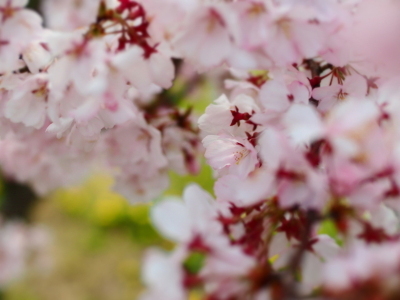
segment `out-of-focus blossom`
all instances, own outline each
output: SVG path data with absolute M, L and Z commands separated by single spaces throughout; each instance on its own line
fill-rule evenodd
M 0 285 L 3 289 L 13 282 L 21 278 L 25 273 L 29 267 L 39 270 L 45 270 L 49 265 L 51 258 L 49 257 L 50 241 L 48 233 L 46 230 L 40 227 L 35 227 L 16 221 L 3 221 L 0 230 L 0 250 L 1 254 L 0 265 Z

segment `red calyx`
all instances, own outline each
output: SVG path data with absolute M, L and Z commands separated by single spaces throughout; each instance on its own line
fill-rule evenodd
M 292 237 L 293 238 L 300 241 L 301 239 L 301 234 L 303 230 L 304 226 L 303 222 L 298 218 L 292 216 L 292 217 L 288 219 L 282 217 L 281 224 L 277 229 L 277 232 L 284 232 L 289 241 Z
M 250 114 L 246 112 L 247 113 L 240 113 L 238 108 L 239 107 L 235 106 L 235 110 L 231 110 L 231 113 L 233 118 L 231 123 L 230 126 L 233 126 L 237 124 L 239 127 L 240 125 L 240 121 L 248 121 L 251 117 L 251 115 Z
M 259 76 L 251 76 L 247 78 L 247 81 L 251 83 L 259 88 L 266 82 L 266 76 L 262 75 L 257 75 Z
M 294 181 L 303 181 L 305 178 L 304 174 L 298 173 L 290 170 L 286 170 L 282 168 L 277 171 L 276 176 L 279 179 L 286 179 Z
M 188 248 L 192 251 L 194 251 L 204 253 L 209 253 L 213 250 L 206 245 L 205 245 L 201 237 L 200 236 L 196 236 L 191 242 L 188 246 Z
M 387 241 L 391 239 L 382 228 L 374 228 L 371 224 L 367 223 L 364 223 L 364 231 L 356 237 L 363 239 L 368 243 L 380 243 L 384 241 Z
M 137 1 L 127 0 L 119 0 L 120 4 L 116 9 L 117 12 L 121 14 L 123 12 L 126 10 L 131 10 L 141 5 L 136 2 Z
M 314 77 L 311 79 L 308 78 L 310 84 L 312 88 L 313 89 L 320 86 L 321 82 L 321 81 L 323 78 L 319 76 L 315 76 L 317 77 Z

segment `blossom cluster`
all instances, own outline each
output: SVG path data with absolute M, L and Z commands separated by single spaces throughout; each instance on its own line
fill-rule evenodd
M 100 164 L 114 172 L 116 179 L 116 189 L 133 201 L 150 200 L 168 186 L 167 171 L 171 169 L 182 174 L 198 170 L 196 155 L 200 146 L 189 110 L 181 109 L 172 104 L 177 95 L 161 91 L 171 86 L 175 75 L 175 67 L 171 55 L 160 40 L 152 37 L 147 13 L 139 2 L 131 1 L 87 1 L 81 6 L 82 20 L 77 15 L 70 1 L 49 1 L 42 3 L 46 21 L 51 28 L 42 28 L 42 18 L 33 11 L 23 8 L 27 1 L 4 0 L 0 2 L 1 27 L 0 32 L 0 61 L 5 62 L 0 65 L 1 125 L 0 159 L 3 170 L 7 176 L 32 185 L 38 193 L 44 194 L 58 187 L 79 181 L 94 164 Z M 62 17 L 53 11 L 65 13 Z
M 79 179 L 95 164 L 107 165 L 116 177 L 116 190 L 133 201 L 146 201 L 156 198 L 168 185 L 168 172 L 194 173 L 199 169 L 198 158 L 202 152 L 215 174 L 214 197 L 195 185 L 188 186 L 181 200 L 171 199 L 155 204 L 151 218 L 160 233 L 178 245 L 170 254 L 153 248 L 144 259 L 143 279 L 148 288 L 141 299 L 179 300 L 194 297 L 211 300 L 262 299 L 397 299 L 399 294 L 400 166 L 400 67 L 399 63 L 400 43 L 395 30 L 400 24 L 400 2 L 393 0 L 215 0 L 119 0 L 43 1 L 42 11 L 47 27 L 43 28 L 41 15 L 24 8 L 27 0 L 0 0 L 0 119 L 1 125 L 0 164 L 5 175 L 31 185 L 41 194 Z M 204 87 L 204 82 L 213 82 L 220 95 L 197 120 L 191 110 L 182 105 L 183 100 Z
M 143 299 L 252 299 L 396 299 L 399 294 L 399 196 L 399 109 L 400 74 L 393 55 L 384 47 L 396 47 L 399 41 L 390 37 L 385 31 L 397 21 L 398 2 L 388 1 L 383 4 L 372 1 L 344 2 L 340 3 L 311 1 L 298 2 L 282 1 L 278 3 L 245 1 L 220 3 L 245 33 L 243 41 L 230 30 L 229 51 L 221 60 L 229 66 L 230 76 L 222 79 L 226 93 L 209 105 L 198 121 L 207 162 L 215 170 L 216 182 L 214 187 L 215 199 L 197 186 L 189 186 L 183 196 L 183 201 L 167 200 L 156 205 L 152 215 L 153 223 L 162 235 L 178 244 L 171 254 L 158 250 L 149 251 L 144 263 L 143 279 L 149 288 Z M 239 62 L 239 55 L 231 62 L 230 57 L 237 47 L 258 63 L 246 67 L 252 71 L 243 72 L 235 63 Z M 247 17 L 239 8 L 254 9 L 251 13 L 261 18 L 250 30 Z M 192 58 L 200 71 L 209 66 L 198 51 Z M 380 20 L 384 27 L 370 28 L 368 17 Z M 223 38 L 219 32 L 219 45 L 222 50 Z M 369 46 L 374 39 L 379 39 L 378 45 Z M 228 21 L 222 26 L 228 31 Z

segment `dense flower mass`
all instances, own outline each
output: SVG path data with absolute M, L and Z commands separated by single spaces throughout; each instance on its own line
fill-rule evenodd
M 79 1 L 45 0 L 42 7 L 43 17 L 25 7 L 25 0 L 0 0 L 0 164 L 4 175 L 31 185 L 40 195 L 77 181 L 95 165 L 110 169 L 116 180 L 115 189 L 133 202 L 155 200 L 168 186 L 169 171 L 185 174 L 198 172 L 201 153 L 215 172 L 214 197 L 195 185 L 188 186 L 181 200 L 160 201 L 152 208 L 152 221 L 161 234 L 177 245 L 170 254 L 153 248 L 144 258 L 143 279 L 148 288 L 141 300 L 205 299 L 209 300 L 352 299 L 398 299 L 400 294 L 400 201 L 400 41 L 397 30 L 400 24 L 400 2 L 395 0 L 142 0 L 83 0 Z M 211 85 L 216 98 L 198 118 L 185 100 Z

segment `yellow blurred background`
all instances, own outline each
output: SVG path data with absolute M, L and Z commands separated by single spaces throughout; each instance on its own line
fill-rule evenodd
M 58 190 L 46 199 L 42 199 L 34 209 L 33 218 L 33 223 L 45 226 L 50 231 L 51 239 L 51 266 L 48 270 L 40 272 L 36 269 L 30 267 L 24 277 L 10 285 L 4 292 L 3 299 L 10 300 L 85 300 L 136 299 L 143 288 L 140 278 L 141 257 L 147 247 L 154 246 L 170 249 L 174 246 L 160 237 L 150 224 L 149 211 L 151 204 L 130 205 L 122 196 L 112 191 L 113 179 L 105 174 L 96 174 L 80 186 L 67 189 Z M 203 164 L 202 170 L 199 175 L 182 177 L 171 173 L 171 186 L 160 199 L 166 196 L 180 196 L 185 186 L 191 182 L 197 182 L 210 192 L 212 188 L 212 177 L 211 170 Z

